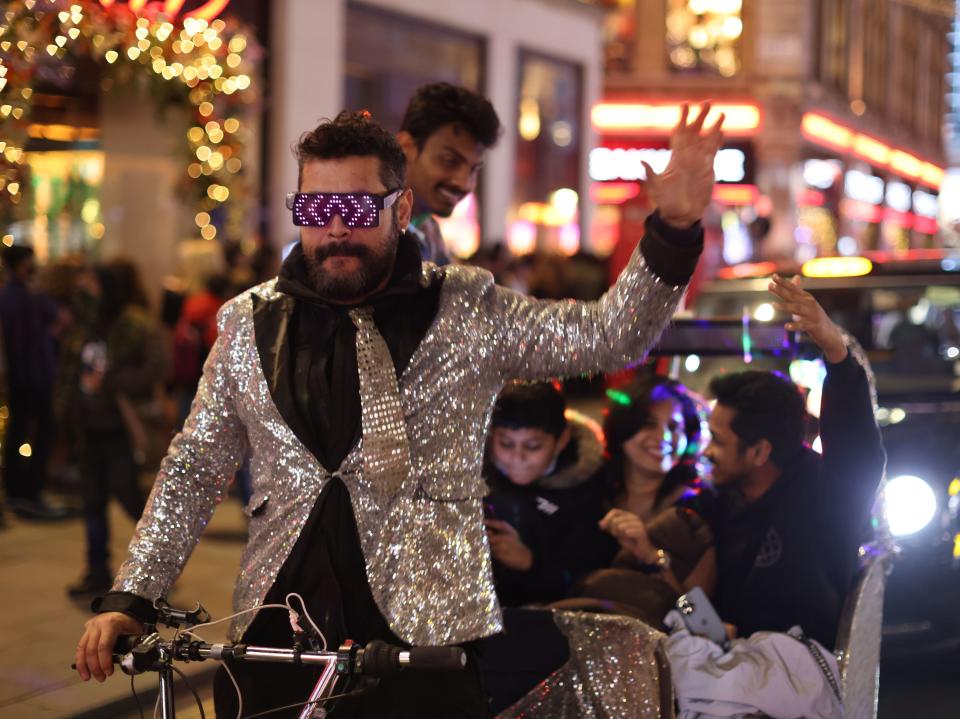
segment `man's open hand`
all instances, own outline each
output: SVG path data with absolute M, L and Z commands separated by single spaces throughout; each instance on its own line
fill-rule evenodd
M 704 122 L 711 109 L 709 101 L 702 106 L 698 115 L 692 123 L 688 123 L 689 105 L 685 103 L 682 108 L 680 120 L 670 138 L 671 157 L 663 172 L 657 175 L 647 163 L 643 162 L 646 172 L 645 189 L 659 212 L 661 219 L 671 226 L 684 229 L 690 227 L 701 218 L 705 209 L 711 200 L 715 177 L 714 172 L 714 160 L 723 138 L 721 129 L 724 118 L 723 113 L 711 128 L 704 130 Z
M 787 330 L 804 332 L 824 353 L 825 359 L 831 363 L 838 363 L 845 359 L 848 351 L 841 331 L 811 294 L 800 287 L 801 279 L 799 275 L 794 276 L 791 281 L 775 274 L 767 288 L 780 300 L 775 306 L 779 310 L 792 315 L 792 321 L 784 324 Z

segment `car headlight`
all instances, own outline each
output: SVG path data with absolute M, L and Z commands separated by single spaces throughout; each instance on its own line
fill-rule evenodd
M 936 514 L 937 504 L 935 492 L 927 482 L 918 477 L 910 475 L 902 475 L 887 481 L 884 490 L 884 502 L 886 519 L 891 533 L 895 536 L 905 536 L 918 532 L 928 525 Z

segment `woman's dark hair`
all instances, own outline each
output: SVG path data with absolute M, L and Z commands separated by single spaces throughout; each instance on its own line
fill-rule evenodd
M 332 121 L 326 120 L 312 130 L 303 134 L 295 148 L 298 165 L 298 189 L 301 185 L 304 165 L 311 160 L 341 159 L 348 157 L 377 157 L 380 161 L 379 178 L 388 191 L 403 187 L 405 179 L 406 158 L 394 135 L 373 121 L 369 113 L 343 111 Z
M 562 434 L 567 424 L 565 416 L 566 404 L 562 393 L 551 383 L 515 383 L 505 387 L 498 398 L 493 411 L 491 426 L 509 429 L 541 429 L 557 438 Z
M 117 258 L 101 264 L 95 271 L 100 285 L 100 320 L 103 325 L 109 326 L 117 319 L 125 308 L 131 305 L 147 308 L 148 304 L 146 293 L 143 287 L 139 271 L 132 261 L 122 258 Z
M 401 123 L 400 130 L 408 132 L 417 144 L 418 149 L 422 149 L 428 138 L 444 125 L 453 124 L 461 126 L 485 147 L 489 148 L 496 144 L 501 131 L 500 121 L 491 103 L 479 94 L 462 87 L 441 82 L 422 86 L 416 90 L 409 103 Z
M 686 447 L 680 456 L 680 463 L 687 463 L 698 453 L 702 430 L 702 422 L 696 403 L 679 382 L 665 378 L 644 381 L 624 390 L 608 390 L 609 401 L 604 420 L 607 459 L 605 477 L 609 497 L 615 497 L 623 491 L 626 460 L 622 445 L 651 423 L 653 405 L 664 400 L 677 402 L 680 406 L 684 421 L 683 430 L 687 440 Z M 676 488 L 695 477 L 695 472 L 676 471 L 672 470 L 667 473 L 656 494 L 655 503 L 670 495 Z
M 762 440 L 767 439 L 772 447 L 770 460 L 781 468 L 793 460 L 801 450 L 803 444 L 806 414 L 803 397 L 796 385 L 778 373 L 751 370 L 715 377 L 710 384 L 710 390 L 718 403 L 736 411 L 730 427 L 740 441 L 740 452 Z

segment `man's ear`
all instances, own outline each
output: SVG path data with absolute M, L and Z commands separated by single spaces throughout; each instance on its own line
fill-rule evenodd
M 411 220 L 413 203 L 413 191 L 409 188 L 405 188 L 397 199 L 395 206 L 397 209 L 397 219 L 398 227 L 402 230 L 406 230 Z
M 556 445 L 555 454 L 558 455 L 565 450 L 571 439 L 572 435 L 569 423 L 568 423 L 559 437 L 558 437 Z
M 753 445 L 747 450 L 749 454 L 748 459 L 751 465 L 755 467 L 760 467 L 766 464 L 770 459 L 772 451 L 772 445 L 768 439 L 764 438 Z
M 404 130 L 397 133 L 397 140 L 406 157 L 408 163 L 413 161 L 419 153 L 419 150 L 416 141 L 410 133 Z

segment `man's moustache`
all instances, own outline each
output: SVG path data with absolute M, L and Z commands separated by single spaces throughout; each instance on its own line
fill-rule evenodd
M 313 253 L 313 258 L 315 262 L 320 263 L 330 257 L 351 257 L 366 258 L 370 256 L 370 250 L 365 245 L 345 242 L 335 242 L 314 249 Z

